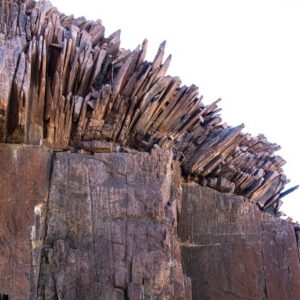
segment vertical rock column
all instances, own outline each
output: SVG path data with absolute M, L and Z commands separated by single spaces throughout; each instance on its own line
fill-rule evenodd
M 177 237 L 176 217 L 177 205 L 181 200 L 180 170 L 178 164 L 173 162 L 171 152 L 154 152 L 150 155 L 146 153 L 106 153 L 91 155 L 64 153 L 56 154 L 50 192 L 46 226 L 46 231 L 38 294 L 38 299 L 184 299 L 190 297 L 188 281 L 182 271 L 179 241 Z

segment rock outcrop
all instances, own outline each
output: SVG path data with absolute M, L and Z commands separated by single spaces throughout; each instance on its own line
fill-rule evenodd
M 0 163 L 1 167 L 0 198 L 1 217 L 0 230 L 0 292 L 14 299 L 190 299 L 190 280 L 184 276 L 181 265 L 180 242 L 177 236 L 177 206 L 181 200 L 181 180 L 179 164 L 173 160 L 172 152 L 134 153 L 105 153 L 90 155 L 71 153 L 53 153 L 46 149 L 34 146 L 12 145 L 0 144 Z
M 165 76 L 171 57 L 163 61 L 165 42 L 161 45 L 153 62 L 145 61 L 147 41 L 133 51 L 120 49 L 120 31 L 108 37 L 100 20 L 94 22 L 61 14 L 47 1 L 1 0 L 0 8 L 0 299 L 18 300 L 29 299 L 86 299 L 115 300 L 162 299 L 231 299 L 300 300 L 299 226 L 279 219 L 281 198 L 293 190 L 282 191 L 288 181 L 282 170 L 284 160 L 274 153 L 280 147 L 267 141 L 263 135 L 254 138 L 242 132 L 243 126 L 231 127 L 221 122 L 217 101 L 209 105 L 204 105 L 196 86 L 182 86 L 179 77 Z
M 294 228 L 291 224 L 265 213 L 261 213 L 256 206 L 250 203 L 241 197 L 223 194 L 208 188 L 204 188 L 192 183 L 184 183 L 183 188 L 183 202 L 179 228 L 179 233 L 182 243 L 182 259 L 185 273 L 191 277 L 193 285 L 193 299 L 300 299 L 300 268 L 296 237 Z
M 54 160 L 53 173 L 50 190 L 41 267 L 38 288 L 38 299 L 187 299 L 185 292 L 185 278 L 181 267 L 180 246 L 176 228 L 177 204 L 180 200 L 180 170 L 178 165 L 172 161 L 172 153 L 155 152 L 150 155 L 146 153 L 110 153 L 87 155 L 65 153 L 57 154 Z
M 181 175 L 179 163 L 173 160 L 173 154 L 169 151 L 153 151 L 149 153 L 133 151 L 90 154 L 70 153 L 56 153 L 38 146 L 0 144 L 1 181 L 0 186 L 1 223 L 0 228 L 0 292 L 12 299 L 234 299 L 298 299 L 300 295 L 300 263 L 295 228 L 289 223 L 259 210 L 256 205 L 239 196 L 221 193 L 193 182 L 185 183 Z
M 260 208 L 278 214 L 284 187 L 288 181 L 282 170 L 285 161 L 274 153 L 281 147 L 270 142 L 262 135 L 255 137 L 242 133 L 243 125 L 232 127 L 222 122 L 218 100 L 209 105 L 205 105 L 196 86 L 182 86 L 179 77 L 165 76 L 170 63 L 171 55 L 164 62 L 165 42 L 161 44 L 153 62 L 146 61 L 147 41 L 133 51 L 120 48 L 120 30 L 105 38 L 105 29 L 100 20 L 94 22 L 61 14 L 47 1 L 36 1 L 3 0 L 0 5 L 1 16 L 0 23 L 0 141 L 11 143 L 22 143 L 47 146 L 57 151 L 68 150 L 73 147 L 98 152 L 98 142 L 107 141 L 142 151 L 151 151 L 154 147 L 173 151 L 175 159 L 180 162 L 184 175 L 204 186 L 208 186 L 223 192 L 241 195 L 257 203 Z
M 41 239 L 37 238 L 37 231 L 43 230 L 37 227 L 36 223 L 43 222 L 45 215 L 40 213 L 45 209 L 48 198 L 51 165 L 52 163 L 52 152 L 45 148 L 37 146 L 18 145 L 0 144 L 0 295 L 9 295 L 9 299 L 28 299 L 31 292 L 32 287 L 36 285 L 35 281 L 39 273 L 39 264 L 38 254 L 43 246 Z

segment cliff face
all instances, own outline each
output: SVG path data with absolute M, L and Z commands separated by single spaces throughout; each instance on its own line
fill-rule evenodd
M 46 223 L 46 231 L 38 292 L 38 298 L 45 299 L 172 299 L 185 299 L 185 282 L 181 265 L 179 241 L 176 230 L 176 207 L 180 195 L 176 181 L 180 180 L 179 167 L 173 164 L 171 154 L 155 152 L 151 155 L 144 153 L 119 153 L 97 154 L 93 156 L 66 153 L 56 155 L 53 168 L 53 177 L 51 183 Z
M 300 263 L 295 231 L 292 225 L 261 211 L 253 204 L 240 197 L 221 193 L 194 183 L 182 182 L 179 164 L 174 161 L 172 152 L 156 151 L 150 153 L 135 152 L 126 153 L 122 152 L 100 153 L 93 155 L 67 152 L 54 154 L 50 151 L 39 147 L 0 144 L 1 179 L 0 184 L 1 223 L 0 228 L 0 293 L 12 299 L 190 299 L 300 299 Z
M 8 295 L 10 299 L 182 299 L 190 299 L 190 280 L 183 275 L 180 251 L 180 243 L 177 233 L 177 205 L 181 202 L 180 167 L 174 160 L 171 152 L 135 153 L 104 153 L 92 155 L 86 155 L 71 153 L 58 153 L 54 155 L 51 151 L 32 146 L 0 145 L 0 163 L 1 167 L 0 198 L 1 217 L 0 234 L 0 293 Z
M 182 243 L 182 259 L 185 273 L 192 278 L 193 286 L 193 299 L 300 299 L 300 272 L 299 255 L 294 227 L 288 223 L 258 210 L 256 206 L 250 203 L 241 197 L 223 194 L 191 183 L 184 183 L 183 188 L 183 202 L 179 228 L 179 233 Z
M 292 190 L 282 191 L 288 181 L 281 168 L 285 161 L 274 153 L 280 147 L 271 143 L 262 135 L 254 137 L 242 132 L 243 125 L 231 127 L 221 122 L 217 101 L 209 105 L 204 104 L 196 86 L 182 86 L 179 77 L 165 76 L 171 59 L 170 55 L 164 62 L 165 43 L 161 44 L 153 62 L 146 61 L 147 40 L 133 51 L 120 48 L 120 31 L 116 32 L 107 38 L 101 21 L 94 22 L 61 14 L 47 1 L 1 0 L 0 5 L 0 253 L 0 299 L 119 299 L 244 299 L 287 300 L 300 299 L 299 228 L 279 219 L 281 199 Z
M 43 246 L 41 241 L 36 238 L 36 234 L 34 228 L 37 222 L 41 222 L 40 208 L 45 207 L 48 200 L 48 196 L 50 175 L 50 170 L 52 162 L 52 152 L 44 148 L 31 146 L 0 144 L 0 295 L 9 295 L 9 299 L 27 299 L 35 283 L 34 281 L 38 273 L 39 262 L 37 253 Z

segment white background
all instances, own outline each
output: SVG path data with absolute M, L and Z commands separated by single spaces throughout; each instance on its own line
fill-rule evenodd
M 264 133 L 271 142 L 276 142 L 282 146 L 280 153 L 288 162 L 284 168 L 287 175 L 291 180 L 289 187 L 300 183 L 299 169 L 300 165 L 299 141 L 300 131 L 300 113 L 299 109 L 300 97 L 300 0 L 188 0 L 182 1 L 160 0 L 143 1 L 128 0 L 106 1 L 86 0 L 82 1 L 66 0 L 51 1 L 62 12 L 95 20 L 100 18 L 105 26 L 107 35 L 118 29 L 122 28 L 122 47 L 133 49 L 146 38 L 150 41 L 147 59 L 152 60 L 159 45 L 163 40 L 167 40 L 167 54 L 171 53 L 173 57 L 169 74 L 180 76 L 184 84 L 197 84 L 206 104 L 222 97 L 223 120 L 232 125 L 245 123 L 247 131 L 253 134 Z M 284 198 L 283 210 L 292 217 L 300 221 L 300 194 L 299 190 Z

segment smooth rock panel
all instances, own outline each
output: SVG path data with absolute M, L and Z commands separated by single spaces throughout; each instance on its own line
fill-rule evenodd
M 300 269 L 299 256 L 294 228 L 291 224 L 262 212 L 254 205 L 237 196 L 220 193 L 214 190 L 191 183 L 183 184 L 183 192 L 182 209 L 178 231 L 182 241 L 182 260 L 184 271 L 192 279 L 192 287 L 193 299 L 242 299 L 255 300 L 259 299 L 270 300 L 295 300 L 300 299 Z
M 40 224 L 44 214 L 48 196 L 50 175 L 52 156 L 52 152 L 42 147 L 20 145 L 0 144 L 0 295 L 8 295 L 10 300 L 34 299 L 34 290 L 36 286 L 36 281 L 39 270 L 39 254 L 41 246 L 41 228 Z

